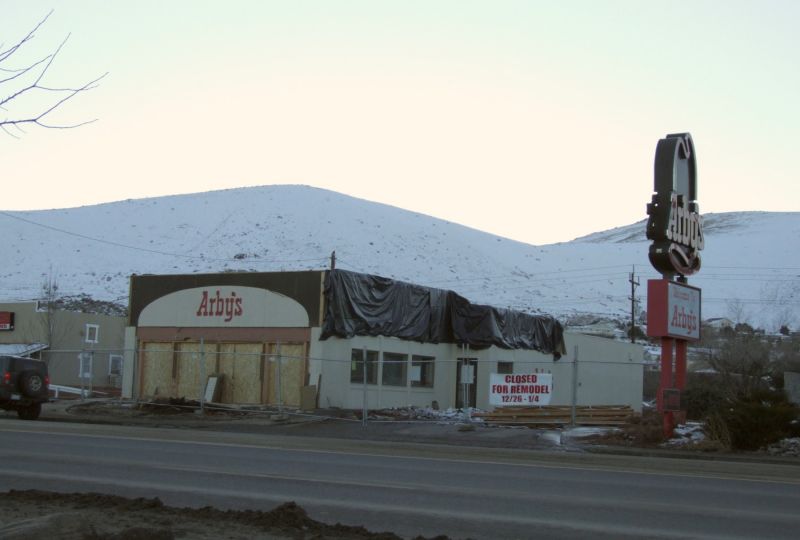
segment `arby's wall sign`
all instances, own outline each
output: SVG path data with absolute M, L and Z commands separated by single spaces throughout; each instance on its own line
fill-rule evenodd
M 144 327 L 262 327 L 266 328 L 289 327 L 309 327 L 309 317 L 304 307 L 296 301 L 284 295 L 260 288 L 223 285 L 187 289 L 168 294 L 147 305 L 142 311 L 139 320 L 139 326 Z

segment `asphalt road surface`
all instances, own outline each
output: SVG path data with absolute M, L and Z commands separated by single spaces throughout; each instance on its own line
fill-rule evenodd
M 800 524 L 800 465 L 672 459 L 425 445 L 282 436 L 40 422 L 0 419 L 0 489 L 40 489 L 64 492 L 95 492 L 138 497 L 159 497 L 166 505 L 268 510 L 285 501 L 296 501 L 316 520 L 364 526 L 373 531 L 391 531 L 405 537 L 445 534 L 454 538 L 497 539 L 504 538 L 797 538 Z

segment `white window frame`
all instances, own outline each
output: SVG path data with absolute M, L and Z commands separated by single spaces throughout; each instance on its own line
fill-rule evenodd
M 92 343 L 96 344 L 99 343 L 99 338 L 100 326 L 97 324 L 86 323 L 85 328 L 85 343 Z M 93 339 L 90 338 L 93 336 Z
M 363 385 L 363 349 L 352 349 L 351 354 L 351 360 L 350 383 L 353 384 Z M 379 352 L 374 350 L 367 350 L 367 385 L 374 385 L 378 384 Z
M 411 355 L 411 368 L 409 378 L 411 388 L 430 389 L 434 388 L 435 382 L 435 370 L 436 360 L 434 356 L 420 355 Z M 423 370 L 429 377 L 423 380 Z
M 79 372 L 78 377 L 81 379 L 91 379 L 93 371 L 93 354 L 89 352 L 83 352 L 78 355 L 79 361 Z
M 121 376 L 122 374 L 124 363 L 124 356 L 116 354 L 110 354 L 108 364 L 108 375 L 117 375 Z M 117 370 L 112 369 L 115 364 L 117 364 L 119 369 Z

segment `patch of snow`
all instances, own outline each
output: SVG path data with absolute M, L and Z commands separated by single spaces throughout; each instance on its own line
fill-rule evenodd
M 674 437 L 665 442 L 660 446 L 667 447 L 676 447 L 691 446 L 700 443 L 706 439 L 703 422 L 688 422 L 674 428 Z
M 596 427 L 586 426 L 579 426 L 575 427 L 565 428 L 564 432 L 564 436 L 570 438 L 582 438 L 607 434 L 621 431 L 620 428 L 612 427 L 606 427 L 600 426 Z

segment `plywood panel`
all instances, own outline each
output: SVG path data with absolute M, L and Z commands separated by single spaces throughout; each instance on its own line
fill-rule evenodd
M 195 342 L 182 342 L 176 346 L 177 380 L 176 396 L 188 399 L 199 400 L 202 389 L 208 376 L 216 371 L 216 345 L 202 344 Z
M 234 371 L 235 365 L 235 344 L 231 343 L 223 343 L 218 345 L 218 372 L 223 375 L 221 392 L 220 393 L 220 402 L 225 403 L 234 403 L 234 399 L 236 380 Z
M 301 389 L 305 382 L 306 370 L 306 348 L 304 344 L 280 344 L 280 361 L 278 357 L 278 344 L 270 344 L 271 361 L 269 365 L 269 403 L 300 407 Z M 280 378 L 278 378 L 278 368 L 280 364 Z M 280 393 L 278 389 L 278 381 L 280 381 Z
M 177 377 L 177 393 L 176 397 L 180 397 L 188 399 L 199 399 L 199 387 L 202 369 L 200 365 L 201 357 L 199 343 L 179 343 L 176 349 Z
M 173 379 L 173 344 L 169 342 L 145 342 L 142 348 L 142 367 L 141 396 L 145 398 L 162 397 L 170 397 L 174 388 Z
M 263 345 L 259 343 L 241 343 L 235 345 L 234 372 L 235 382 L 234 386 L 233 399 L 234 403 L 262 403 L 262 382 Z

